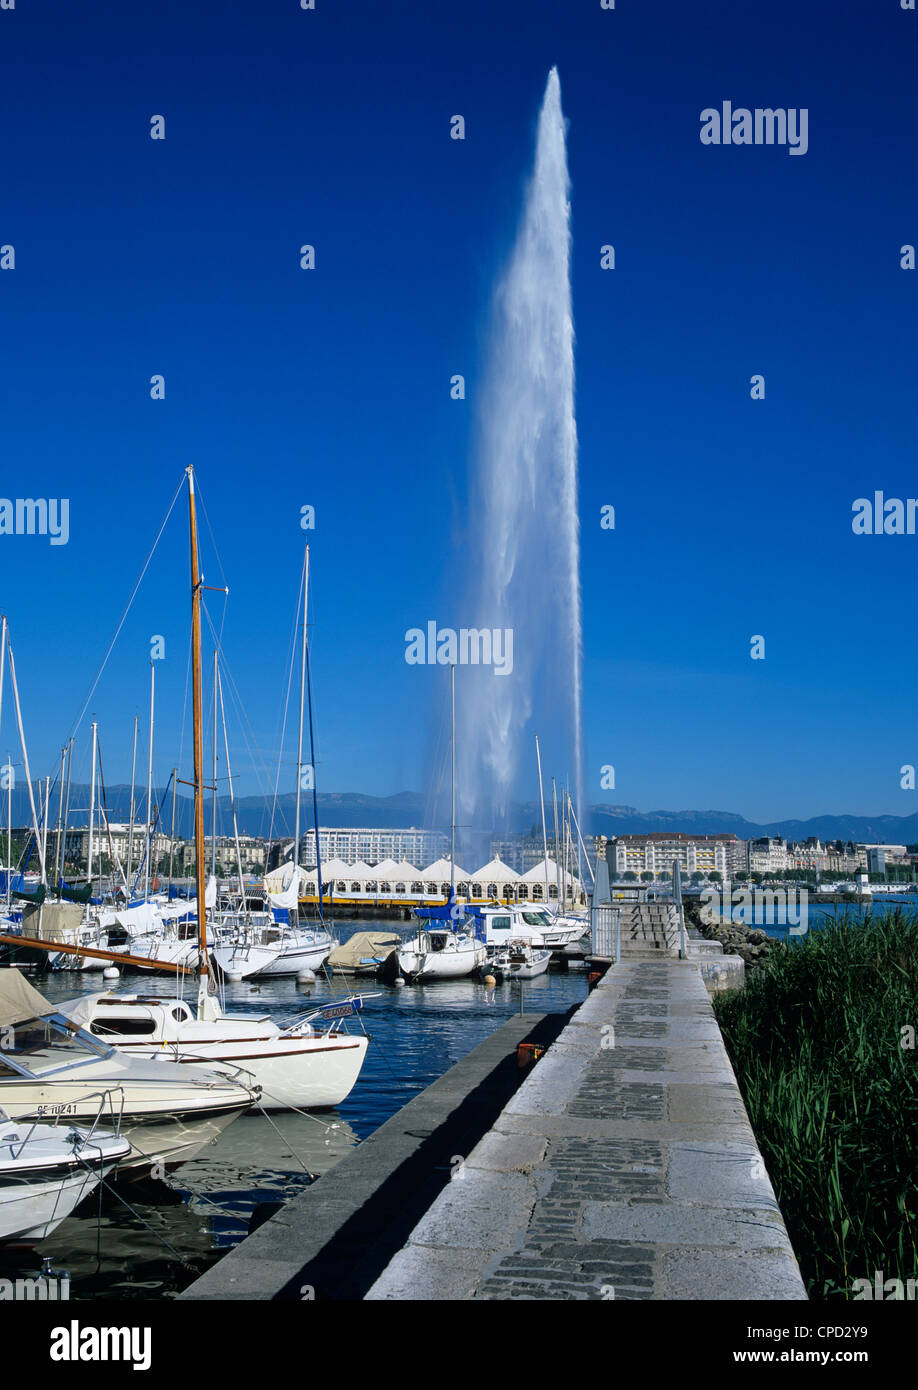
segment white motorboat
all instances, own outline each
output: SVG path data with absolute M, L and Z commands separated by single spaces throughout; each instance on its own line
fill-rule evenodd
M 190 1160 L 226 1126 L 258 1100 L 257 1089 L 210 1068 L 178 1066 L 170 1058 L 154 1061 L 136 1059 L 115 1050 L 108 1042 L 81 1029 L 72 1019 L 50 1004 L 14 969 L 0 969 L 0 1026 L 9 1042 L 0 1052 L 0 1107 L 14 1120 L 41 1122 L 66 1118 L 70 1122 L 116 1128 L 132 1144 L 123 1167 L 139 1171 L 158 1161 L 168 1167 Z
M 0 1243 L 34 1244 L 50 1234 L 121 1160 L 131 1153 L 131 1143 L 119 1134 L 54 1124 L 25 1124 L 13 1121 L 0 1109 Z
M 505 947 L 493 948 L 493 952 L 489 955 L 488 964 L 482 969 L 494 969 L 505 979 L 531 979 L 547 972 L 552 954 L 552 950 L 535 948 L 527 943 L 510 941 Z
M 562 925 L 544 907 L 520 905 L 493 905 L 476 907 L 471 910 L 478 925 L 477 930 L 480 937 L 489 946 L 502 946 L 513 940 L 523 942 L 531 946 L 559 950 L 581 938 L 583 931 L 580 924 Z

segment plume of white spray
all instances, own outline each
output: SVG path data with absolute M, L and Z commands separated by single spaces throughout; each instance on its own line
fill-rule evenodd
M 476 474 L 469 531 L 472 584 L 466 603 L 481 627 L 513 629 L 513 672 L 508 676 L 473 667 L 459 673 L 458 783 L 464 822 L 485 828 L 502 824 L 515 791 L 522 756 L 533 757 L 532 732 L 550 736 L 567 763 L 557 771 L 569 775 L 576 809 L 582 808 L 582 650 L 577 499 L 577 439 L 574 406 L 574 338 L 570 281 L 570 190 L 559 76 L 554 67 L 549 74 L 539 118 L 534 165 L 512 254 L 496 292 L 478 423 Z

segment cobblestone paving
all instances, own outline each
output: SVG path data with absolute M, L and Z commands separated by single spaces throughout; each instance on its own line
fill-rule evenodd
M 735 1087 L 717 1067 L 710 1006 L 697 966 L 671 961 L 624 962 L 620 973 L 611 975 L 584 1019 L 570 1028 L 569 1049 L 550 1054 L 508 1111 L 509 1125 L 482 1152 L 474 1213 L 465 1211 L 463 1193 L 441 1195 L 435 1218 L 379 1281 L 377 1297 L 424 1296 L 433 1278 L 443 1298 L 502 1300 L 646 1300 L 654 1298 L 736 1298 L 737 1278 L 755 1298 L 804 1298 L 803 1286 L 779 1220 L 766 1250 L 761 1244 L 759 1215 L 774 1206 L 770 1185 L 745 1162 L 737 1179 L 737 1143 L 746 1155 L 755 1145 Z M 716 1160 L 731 1174 L 730 1197 L 721 1199 L 709 1176 Z M 533 1109 L 525 1108 L 527 1086 L 532 1090 Z
M 520 1251 L 505 1257 L 477 1290 L 477 1298 L 572 1300 L 646 1299 L 652 1297 L 655 1250 L 650 1246 L 585 1238 L 582 1233 L 582 1217 L 585 1203 L 614 1199 L 646 1204 L 664 1202 L 666 1167 L 663 1146 L 652 1141 L 624 1139 L 587 1139 L 567 1137 L 551 1141 L 544 1166 L 552 1175 L 551 1193 L 537 1202 Z

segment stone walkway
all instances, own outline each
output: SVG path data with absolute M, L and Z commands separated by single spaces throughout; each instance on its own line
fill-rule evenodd
M 666 958 L 624 962 L 609 971 L 481 1140 L 365 1297 L 371 1300 L 565 1299 L 804 1299 L 805 1291 L 776 1200 L 753 1136 L 697 964 Z

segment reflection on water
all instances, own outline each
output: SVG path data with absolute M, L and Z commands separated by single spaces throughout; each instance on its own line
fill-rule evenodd
M 339 1109 L 310 1116 L 291 1112 L 249 1113 L 235 1120 L 194 1162 L 183 1165 L 161 1182 L 115 1184 L 131 1211 L 112 1193 L 98 1190 L 34 1252 L 0 1250 L 0 1277 L 34 1276 L 46 1256 L 71 1275 L 71 1299 L 172 1297 L 247 1234 L 253 1212 L 262 1205 L 282 1202 L 298 1193 L 521 1008 L 536 1012 L 563 1012 L 586 997 L 587 983 L 582 969 L 489 987 L 468 979 L 392 989 L 372 981 L 340 977 L 330 982 L 322 977 L 304 989 L 291 980 L 244 981 L 226 985 L 226 1005 L 232 1010 L 287 1021 L 357 989 L 367 997 L 361 1019 L 372 1040 L 358 1084 Z M 98 973 L 64 972 L 32 980 L 52 1002 L 102 989 L 108 984 Z M 197 983 L 146 974 L 110 982 L 113 991 L 195 997 Z M 344 941 L 356 930 L 410 930 L 409 924 L 362 921 L 340 925 L 337 935 Z

